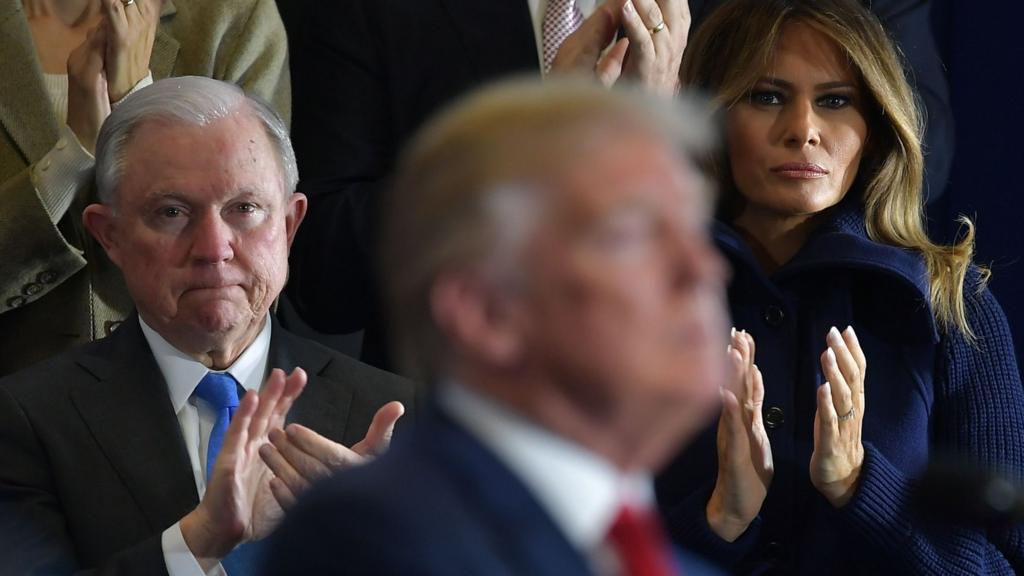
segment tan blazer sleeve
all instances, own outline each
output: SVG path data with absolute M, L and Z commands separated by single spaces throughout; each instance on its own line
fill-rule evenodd
M 46 294 L 53 288 L 86 266 L 86 262 L 81 251 L 70 244 L 51 220 L 36 192 L 30 177 L 31 167 L 27 167 L 0 185 L 0 263 L 3 271 L 0 275 L 0 314 L 30 303 Z

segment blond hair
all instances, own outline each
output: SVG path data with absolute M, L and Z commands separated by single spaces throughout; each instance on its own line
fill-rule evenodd
M 974 226 L 968 218 L 961 216 L 964 233 L 958 243 L 946 246 L 933 243 L 925 231 L 922 187 L 924 164 L 921 140 L 924 126 L 916 97 L 907 80 L 899 53 L 876 17 L 854 0 L 732 0 L 714 11 L 691 38 L 680 71 L 682 86 L 707 91 L 717 109 L 729 109 L 748 96 L 771 62 L 785 24 L 797 22 L 810 26 L 836 43 L 859 74 L 872 103 L 868 115 L 870 135 L 853 192 L 859 194 L 864 207 L 867 233 L 873 241 L 918 251 L 926 262 L 930 283 L 930 305 L 937 324 L 945 331 L 956 328 L 969 338 L 974 338 L 967 320 L 964 299 L 964 280 L 973 260 Z M 725 207 L 737 193 L 724 157 L 711 158 L 708 164 L 723 190 Z
M 429 381 L 439 375 L 448 350 L 443 333 L 435 325 L 430 308 L 430 293 L 440 274 L 482 267 L 506 266 L 499 274 L 517 275 L 508 253 L 518 250 L 513 244 L 527 236 L 522 228 L 536 220 L 536 210 L 523 218 L 511 217 L 509 206 L 523 206 L 515 197 L 539 207 L 564 167 L 575 157 L 584 157 L 588 147 L 597 146 L 624 133 L 648 135 L 691 155 L 708 147 L 713 136 L 706 112 L 697 113 L 689 102 L 655 99 L 633 91 L 609 91 L 581 80 L 512 79 L 471 94 L 421 130 L 403 156 L 385 209 L 381 260 L 397 362 L 404 373 Z

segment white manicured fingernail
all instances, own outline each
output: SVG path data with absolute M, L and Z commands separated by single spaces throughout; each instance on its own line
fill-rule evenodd
M 734 327 L 732 327 L 730 336 L 731 338 L 735 338 L 736 332 L 736 328 Z
M 827 381 L 825 381 L 822 386 L 825 388 L 829 395 L 831 395 L 831 386 L 829 382 Z
M 832 337 L 836 339 L 842 339 L 838 330 L 835 326 L 830 327 L 829 335 Z
M 837 366 L 837 359 L 835 354 L 832 348 L 828 348 L 826 353 L 830 363 L 833 366 Z
M 727 345 L 727 354 L 731 354 L 732 348 L 731 344 Z

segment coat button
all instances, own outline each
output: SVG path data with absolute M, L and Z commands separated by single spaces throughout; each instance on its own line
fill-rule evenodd
M 775 429 L 781 426 L 785 423 L 785 415 L 783 410 L 775 405 L 766 409 L 763 415 L 766 427 L 769 429 Z
M 35 282 L 31 282 L 23 287 L 22 292 L 25 296 L 33 296 L 42 292 L 43 288 L 41 284 Z
M 25 304 L 26 300 L 23 296 L 17 296 L 7 299 L 6 303 L 9 308 L 16 308 L 20 307 Z
M 104 322 L 104 331 L 106 336 L 110 336 L 123 322 L 122 320 L 112 321 L 109 320 Z
M 782 325 L 785 320 L 785 313 L 781 307 L 773 304 L 766 307 L 764 314 L 764 320 L 769 326 L 777 328 Z
M 47 284 L 51 284 L 56 280 L 58 276 L 56 272 L 50 271 L 45 271 L 38 274 L 37 279 L 39 283 Z
M 772 541 L 767 544 L 765 551 L 766 555 L 771 559 L 776 561 L 782 559 L 785 553 L 785 549 L 782 543 L 776 541 Z

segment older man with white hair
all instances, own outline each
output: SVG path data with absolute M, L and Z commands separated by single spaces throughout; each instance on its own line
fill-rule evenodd
M 196 76 L 161 80 L 135 94 L 113 112 L 101 131 L 97 149 L 97 177 L 101 203 L 85 208 L 84 223 L 122 273 L 137 310 L 112 336 L 65 353 L 0 381 L 0 525 L 7 525 L 0 573 L 68 573 L 85 568 L 112 574 L 250 574 L 259 547 L 240 544 L 261 540 L 283 515 L 277 501 L 291 501 L 300 487 L 275 476 L 263 459 L 284 473 L 294 470 L 280 462 L 298 462 L 296 455 L 339 466 L 360 460 L 385 445 L 396 421 L 415 396 L 411 382 L 366 366 L 286 332 L 269 311 L 286 280 L 288 250 L 307 207 L 304 195 L 295 192 L 297 173 L 287 129 L 272 109 L 229 84 Z M 270 448 L 271 436 L 287 453 Z

